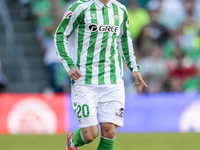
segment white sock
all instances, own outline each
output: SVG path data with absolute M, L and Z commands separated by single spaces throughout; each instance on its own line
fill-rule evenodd
M 111 139 L 101 136 L 103 138 L 107 140 L 113 140 L 117 137 L 116 136 L 112 139 Z

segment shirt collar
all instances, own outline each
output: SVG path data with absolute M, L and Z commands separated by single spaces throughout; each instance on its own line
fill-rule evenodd
M 97 5 L 102 9 L 104 5 L 103 3 L 98 0 L 94 0 Z M 113 0 L 110 0 L 107 4 L 106 6 L 109 7 L 111 7 L 111 1 Z

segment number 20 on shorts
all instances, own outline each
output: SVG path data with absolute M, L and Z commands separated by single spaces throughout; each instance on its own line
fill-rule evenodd
M 76 113 L 78 118 L 82 118 L 82 116 L 86 118 L 89 116 L 89 106 L 86 104 L 85 104 L 81 106 L 79 105 L 77 106 L 75 110 Z

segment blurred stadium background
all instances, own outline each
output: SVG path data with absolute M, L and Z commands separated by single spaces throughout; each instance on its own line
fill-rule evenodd
M 143 93 L 138 93 L 134 87 L 133 89 L 134 79 L 124 63 L 124 76 L 126 95 L 125 117 L 124 127 L 117 130 L 119 134 L 116 144 L 116 150 L 124 149 L 149 150 L 200 150 L 200 135 L 193 132 L 200 132 L 200 24 L 200 0 L 120 0 L 123 4 L 127 6 L 130 19 L 130 31 L 138 63 L 141 68 L 141 72 L 149 88 L 145 89 Z M 62 135 L 78 128 L 78 123 L 70 102 L 70 79 L 57 58 L 53 43 L 53 35 L 65 11 L 76 0 L 0 0 L 0 108 L 0 150 L 30 150 L 34 149 L 41 150 L 51 150 L 64 149 L 66 141 L 66 135 Z M 83 150 L 94 149 L 98 143 L 98 139 L 90 146 L 83 147 Z M 124 144 L 130 146 L 124 148 Z

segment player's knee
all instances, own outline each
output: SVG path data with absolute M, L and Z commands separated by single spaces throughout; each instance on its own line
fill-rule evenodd
M 116 130 L 115 130 L 111 128 L 112 129 L 108 129 L 104 130 L 103 129 L 102 136 L 110 139 L 114 139 L 116 135 Z
M 98 135 L 99 131 L 98 132 L 98 128 L 96 129 L 84 131 L 82 132 L 84 140 L 89 143 L 93 141 Z
M 92 133 L 85 135 L 85 136 L 84 140 L 88 143 L 91 143 L 98 135 L 98 133 Z
M 84 140 L 88 143 L 90 143 L 95 139 L 91 136 L 88 137 Z
M 116 131 L 114 130 L 109 130 L 106 135 L 106 137 L 110 139 L 114 139 L 116 135 Z

